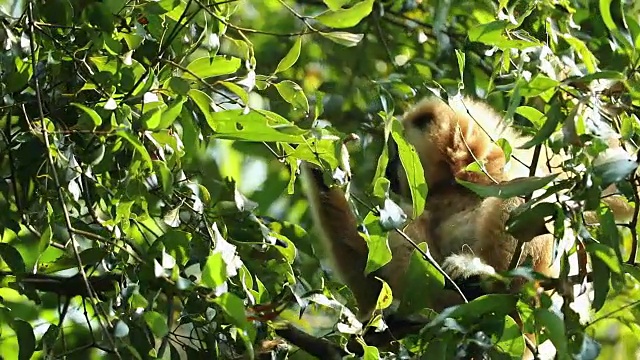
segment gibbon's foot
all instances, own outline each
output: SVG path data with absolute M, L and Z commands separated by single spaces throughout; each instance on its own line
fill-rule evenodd
M 494 268 L 486 263 L 478 257 L 470 254 L 455 254 L 446 257 L 442 265 L 443 270 L 453 279 L 460 279 L 462 280 L 467 279 L 473 276 L 479 276 L 481 279 L 497 274 Z

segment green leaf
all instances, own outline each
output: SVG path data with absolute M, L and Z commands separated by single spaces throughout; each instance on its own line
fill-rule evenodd
M 392 290 L 386 282 L 378 278 L 382 283 L 382 287 L 377 299 L 376 308 L 378 310 L 383 310 L 387 308 L 392 305 L 393 297 Z
M 545 328 L 545 332 L 555 347 L 557 352 L 557 359 L 566 360 L 570 359 L 568 349 L 567 338 L 565 334 L 565 329 L 563 321 L 555 314 L 547 309 L 539 308 L 535 310 L 535 317 L 537 324 Z
M 342 32 L 338 31 L 336 32 L 332 32 L 328 33 L 324 32 L 320 32 L 320 36 L 321 35 L 329 39 L 338 44 L 348 47 L 352 47 L 357 45 L 363 38 L 365 34 L 357 34 L 346 32 Z
M 153 311 L 148 311 L 143 314 L 143 317 L 148 326 L 151 330 L 155 336 L 161 338 L 169 334 L 169 329 L 167 324 L 167 320 L 160 313 Z
M 499 338 L 494 340 L 496 348 L 509 355 L 512 360 L 518 360 L 522 359 L 525 349 L 525 343 L 522 334 L 518 325 L 512 317 L 506 316 L 504 319 L 504 327 Z
M 305 113 L 309 113 L 309 105 L 308 100 L 303 91 L 301 87 L 296 83 L 292 81 L 288 80 L 284 80 L 279 83 L 275 84 L 277 90 L 284 100 L 291 104 L 294 108 L 294 110 L 298 109 L 302 109 Z
M 217 55 L 212 57 L 201 57 L 194 60 L 185 68 L 192 73 L 185 72 L 182 78 L 194 80 L 198 78 L 203 79 L 218 76 L 231 74 L 237 71 L 241 65 L 241 59 L 234 57 Z
M 557 88 L 560 84 L 560 82 L 541 74 L 537 74 L 531 81 L 520 80 L 520 85 L 519 92 L 521 96 L 526 97 L 533 97 L 538 96 L 544 92 L 548 91 L 548 90 Z
M 433 301 L 435 297 L 423 296 L 426 294 L 438 294 L 443 291 L 444 283 L 444 277 L 440 271 L 433 266 L 433 264 L 426 259 L 417 251 L 413 251 L 410 260 L 408 268 L 403 277 L 404 284 L 408 284 L 403 291 L 398 312 L 402 314 L 412 314 L 423 309 L 433 307 Z M 423 251 L 428 251 L 426 242 L 418 245 Z
M 265 110 L 252 110 L 245 114 L 243 109 L 231 109 L 208 114 L 207 121 L 214 132 L 215 137 L 227 139 L 247 141 L 301 143 L 305 142 L 303 135 L 308 131 L 299 128 L 282 117 L 275 113 Z
M 182 111 L 182 107 L 187 98 L 181 96 L 171 102 L 167 109 L 163 111 L 161 117 L 160 121 L 158 125 L 149 129 L 153 130 L 158 130 L 165 129 L 171 126 L 175 121 Z
M 131 144 L 137 152 L 141 155 L 143 159 L 147 164 L 150 169 L 152 166 L 152 161 L 150 156 L 146 149 L 139 139 L 128 132 L 124 130 L 116 131 L 116 134 Z
M 610 283 L 611 271 L 609 265 L 598 256 L 592 256 L 591 259 L 593 283 L 594 295 L 592 307 L 595 311 L 599 311 L 605 304 L 610 288 Z
M 54 273 L 59 271 L 73 268 L 77 268 L 77 260 L 75 256 L 69 255 L 65 255 L 52 262 L 46 264 L 46 273 Z M 98 263 L 104 259 L 108 254 L 106 250 L 98 247 L 93 247 L 82 251 L 80 255 L 81 262 L 84 264 L 93 264 Z
M 487 294 L 479 297 L 468 303 L 459 306 L 451 313 L 450 317 L 471 318 L 479 318 L 486 314 L 507 315 L 516 309 L 517 298 L 511 295 L 505 294 Z
M 298 36 L 293 46 L 279 63 L 274 73 L 275 74 L 286 70 L 290 68 L 295 64 L 298 59 L 300 55 L 301 49 L 302 36 Z
M 196 89 L 191 89 L 188 94 L 189 98 L 193 101 L 200 110 L 209 124 L 212 120 L 211 119 L 212 110 L 211 105 L 213 101 L 209 95 L 200 90 Z
M 593 171 L 595 176 L 599 177 L 602 181 L 603 189 L 610 185 L 625 179 L 630 174 L 637 170 L 639 164 L 631 159 L 623 159 L 619 160 L 616 160 L 603 163 L 594 167 Z
M 26 266 L 21 254 L 15 247 L 7 243 L 0 243 L 0 257 L 15 274 L 21 274 L 26 272 Z
M 586 68 L 589 73 L 594 73 L 597 69 L 597 60 L 586 44 L 581 40 L 569 34 L 563 34 L 563 38 L 568 42 L 571 47 L 577 51 L 577 53 L 584 63 Z
M 424 175 L 424 171 L 419 157 L 414 147 L 409 143 L 405 139 L 401 134 L 402 126 L 399 121 L 393 119 L 391 134 L 398 147 L 398 153 L 402 165 L 406 174 L 413 202 L 413 218 L 418 217 L 424 210 L 428 190 Z
M 364 353 L 362 357 L 363 360 L 376 360 L 381 359 L 379 351 L 375 346 L 366 345 L 363 347 Z
M 377 270 L 388 263 L 392 259 L 392 254 L 387 239 L 387 232 L 382 227 L 378 217 L 371 212 L 369 212 L 365 218 L 363 224 L 367 231 L 364 235 L 368 248 L 368 256 L 364 274 L 369 274 Z
M 18 360 L 26 360 L 31 359 L 36 347 L 36 339 L 34 334 L 33 329 L 29 323 L 25 321 L 18 319 L 14 319 L 11 325 L 17 336 L 19 348 L 19 352 Z
M 556 178 L 559 174 L 555 174 L 543 177 L 533 177 L 516 179 L 498 184 L 486 185 L 469 182 L 462 180 L 456 179 L 457 182 L 471 190 L 483 198 L 490 197 L 496 197 L 506 199 L 518 196 L 522 196 L 530 194 L 548 184 Z
M 359 22 L 370 14 L 373 8 L 374 0 L 364 0 L 347 9 L 329 10 L 315 17 L 316 20 L 329 27 L 336 28 L 348 28 L 357 25 Z
M 170 88 L 172 90 L 177 94 L 183 96 L 187 95 L 190 89 L 190 87 L 189 82 L 179 77 L 174 76 L 170 78 L 166 84 L 166 87 Z
M 323 1 L 327 6 L 331 10 L 335 11 L 340 9 L 345 5 L 346 5 L 352 1 L 350 0 L 323 0 Z
M 245 105 L 249 103 L 249 96 L 246 90 L 240 86 L 234 83 L 226 81 L 220 81 L 219 84 L 224 86 L 233 93 L 240 98 L 240 99 Z
M 516 109 L 516 113 L 526 118 L 533 124 L 536 129 L 540 129 L 544 125 L 545 115 L 534 107 L 524 106 L 520 106 Z
M 173 175 L 168 167 L 166 162 L 158 160 L 153 160 L 154 170 L 159 177 L 163 192 L 166 195 L 171 195 L 173 188 Z
M 455 49 L 456 56 L 458 65 L 460 80 L 462 83 L 464 76 L 464 70 L 466 58 L 465 53 L 457 49 Z
M 510 31 L 510 38 L 504 35 L 507 28 L 512 26 L 508 20 L 497 20 L 495 21 L 479 25 L 478 25 L 469 30 L 468 35 L 470 42 L 480 42 L 491 46 L 495 46 L 503 50 L 507 50 L 513 48 L 522 50 L 531 47 L 535 47 L 543 45 L 538 40 L 530 36 L 524 31 Z
M 245 309 L 243 300 L 231 293 L 228 292 L 223 294 L 214 300 L 231 319 L 232 323 L 244 330 L 245 330 L 247 335 L 250 340 L 254 339 L 256 333 L 255 329 L 248 321 L 245 314 Z
M 202 282 L 207 286 L 214 289 L 223 284 L 228 278 L 226 270 L 226 264 L 223 259 L 223 253 L 217 252 L 207 257 L 207 259 L 203 269 L 202 270 Z
M 189 260 L 190 244 L 192 240 L 192 236 L 190 233 L 173 229 L 169 230 L 155 241 L 160 242 L 164 245 L 165 251 L 175 259 L 177 263 L 183 266 L 186 265 Z
M 102 123 L 102 119 L 96 111 L 84 105 L 77 103 L 71 103 L 71 105 L 76 107 L 81 110 L 92 120 L 94 128 L 101 125 Z
M 31 78 L 32 74 L 32 67 L 30 61 L 22 61 L 20 57 L 16 56 L 13 61 L 14 62 L 15 70 L 9 71 L 3 83 L 6 87 L 6 92 L 9 93 L 20 90 L 26 86 Z
M 542 143 L 548 139 L 554 132 L 563 115 L 560 109 L 560 105 L 555 101 L 551 106 L 551 107 L 544 123 L 532 139 L 523 144 L 520 148 L 524 149 L 528 149 L 532 147 Z
M 612 271 L 617 274 L 620 274 L 622 271 L 621 265 L 614 249 L 606 245 L 597 243 L 590 243 L 586 245 L 586 251 L 593 256 L 598 258 Z
M 512 214 L 506 225 L 506 230 L 520 240 L 521 237 L 515 235 L 521 234 L 530 230 L 535 230 L 544 228 L 545 224 L 545 218 L 554 215 L 559 210 L 559 206 L 556 203 L 542 202 L 519 214 Z

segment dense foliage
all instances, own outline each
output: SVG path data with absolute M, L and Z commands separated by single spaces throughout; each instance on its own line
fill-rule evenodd
M 563 166 L 572 176 L 549 183 L 532 180 L 509 190 L 521 195 L 542 186 L 571 200 L 537 205 L 535 197 L 513 225 L 548 219 L 558 238 L 558 260 L 564 264 L 558 295 L 571 302 L 571 284 L 593 283 L 593 303 L 582 321 L 572 307 L 562 306 L 559 313 L 549 310 L 550 299 L 543 295 L 537 307 L 525 300 L 538 296 L 528 288 L 519 296 L 487 295 L 444 314 L 391 349 L 365 346 L 366 358 L 413 356 L 448 358 L 479 348 L 496 358 L 520 358 L 526 346 L 509 311 L 517 308 L 529 331 L 554 344 L 558 358 L 636 358 L 640 344 L 640 272 L 636 263 L 638 214 L 627 224 L 615 224 L 609 210 L 598 201 L 605 186 L 614 182 L 630 202 L 638 202 L 635 144 L 640 137 L 638 110 L 640 103 L 640 2 L 619 0 L 456 1 L 430 0 L 0 0 L 0 135 L 0 358 L 234 358 L 265 356 L 304 358 L 309 354 L 285 345 L 274 332 L 286 319 L 318 341 L 314 345 L 338 344 L 338 349 L 361 333 L 352 317 L 353 297 L 330 270 L 312 225 L 299 173 L 300 159 L 339 169 L 343 142 L 355 132 L 360 140 L 348 142 L 353 177 L 351 187 L 370 248 L 370 271 L 389 261 L 385 227 L 379 221 L 389 202 L 384 170 L 389 137 L 398 143 L 405 168 L 415 169 L 415 153 L 404 143 L 396 116 L 424 95 L 464 93 L 484 99 L 533 138 L 530 148 L 544 142 L 568 156 Z M 427 313 L 420 301 L 443 285 L 442 275 L 417 254 L 411 267 L 409 305 L 401 311 Z M 618 155 L 594 162 L 608 147 L 603 137 L 619 133 L 631 158 Z M 590 259 L 591 274 L 582 266 L 569 270 L 568 254 L 578 251 L 580 266 L 586 253 Z M 586 226 L 581 216 L 585 209 L 596 209 L 601 225 Z M 424 185 L 417 171 L 408 176 L 414 189 Z M 412 199 L 417 210 L 424 204 L 424 195 L 416 191 Z M 492 196 L 503 188 L 478 189 Z

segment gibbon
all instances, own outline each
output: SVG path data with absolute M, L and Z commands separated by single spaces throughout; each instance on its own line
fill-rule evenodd
M 447 104 L 438 98 L 432 97 L 421 101 L 403 115 L 402 120 L 406 138 L 415 148 L 420 158 L 428 188 L 428 194 L 424 212 L 407 224 L 403 231 L 416 243 L 426 242 L 432 256 L 455 282 L 462 282 L 466 279 L 482 279 L 498 272 L 507 271 L 519 240 L 525 241 L 520 263 L 529 258 L 534 271 L 550 277 L 558 277 L 558 268 L 552 264 L 554 237 L 544 227 L 527 229 L 519 234 L 509 234 L 505 228 L 511 212 L 525 201 L 520 198 L 482 198 L 456 182 L 457 179 L 480 184 L 498 183 L 528 176 L 549 174 L 546 164 L 559 160 L 554 158 L 547 158 L 544 150 L 536 170 L 531 172 L 528 166 L 533 158 L 533 150 L 517 149 L 528 139 L 520 135 L 486 104 L 467 98 L 457 98 Z M 392 289 L 394 298 L 401 298 L 406 285 L 404 279 L 414 247 L 399 234 L 391 230 L 388 240 L 392 255 L 391 261 L 375 272 L 365 276 L 368 249 L 366 242 L 358 231 L 358 221 L 353 213 L 341 187 L 325 183 L 322 170 L 313 165 L 305 163 L 302 168 L 312 212 L 322 239 L 332 255 L 335 267 L 342 280 L 351 290 L 357 303 L 359 320 L 367 320 L 373 313 L 382 284 L 376 277 L 383 279 Z M 443 294 L 430 299 L 431 307 L 435 312 L 462 302 L 457 292 L 444 290 Z M 402 168 L 390 166 L 387 173 L 393 189 L 406 198 L 409 192 Z M 623 200 L 610 198 L 610 205 L 619 207 L 618 211 L 628 217 L 634 210 Z M 503 149 L 494 142 L 500 138 L 506 139 L 513 148 L 512 160 L 507 163 Z M 470 170 L 468 166 L 476 161 L 484 166 L 482 172 Z
M 519 144 L 522 140 L 511 128 L 503 126 L 501 118 L 486 105 L 465 98 L 459 105 L 468 108 L 468 112 L 449 105 L 437 98 L 427 98 L 410 109 L 402 118 L 406 138 L 416 149 L 422 165 L 429 192 L 424 212 L 405 227 L 404 231 L 415 243 L 426 242 L 432 255 L 453 280 L 458 281 L 477 276 L 482 277 L 507 270 L 518 241 L 506 231 L 505 225 L 511 211 L 523 203 L 522 199 L 482 198 L 457 183 L 456 179 L 482 184 L 501 182 L 529 175 L 529 169 L 521 164 L 512 164 L 507 170 L 504 151 L 492 141 L 504 137 L 512 144 Z M 366 242 L 358 232 L 357 221 L 340 187 L 325 184 L 321 170 L 305 163 L 304 170 L 308 185 L 308 195 L 314 217 L 325 243 L 329 248 L 339 275 L 352 291 L 357 303 L 359 319 L 368 319 L 375 307 L 381 286 L 378 276 L 390 285 L 395 298 L 400 298 L 405 285 L 403 279 L 414 247 L 401 236 L 393 231 L 389 233 L 389 244 L 392 254 L 390 262 L 373 274 L 364 276 L 368 250 Z M 553 239 L 552 234 L 543 234 L 545 229 L 533 229 L 527 234 L 521 234 L 527 241 L 521 259 L 532 257 L 534 270 L 549 276 L 556 274 L 551 266 Z M 401 195 L 409 195 L 401 169 L 388 169 L 390 179 Z M 433 299 L 432 309 L 438 311 L 463 300 L 453 293 Z M 469 171 L 467 166 L 477 161 L 484 164 L 484 172 Z M 493 140 L 484 130 L 497 135 Z M 524 153 L 519 155 L 526 160 L 528 154 Z

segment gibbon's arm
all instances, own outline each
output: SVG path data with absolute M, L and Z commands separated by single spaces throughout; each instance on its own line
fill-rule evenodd
M 365 277 L 365 270 L 368 253 L 368 248 L 366 242 L 357 230 L 358 222 L 349 205 L 342 189 L 337 186 L 328 186 L 324 183 L 322 171 L 307 163 L 303 163 L 302 168 L 303 178 L 307 189 L 307 193 L 314 221 L 320 231 L 320 236 L 332 257 L 333 263 L 340 277 L 353 293 L 359 309 L 358 316 L 360 320 L 368 318 L 375 307 L 382 284 L 371 274 Z

